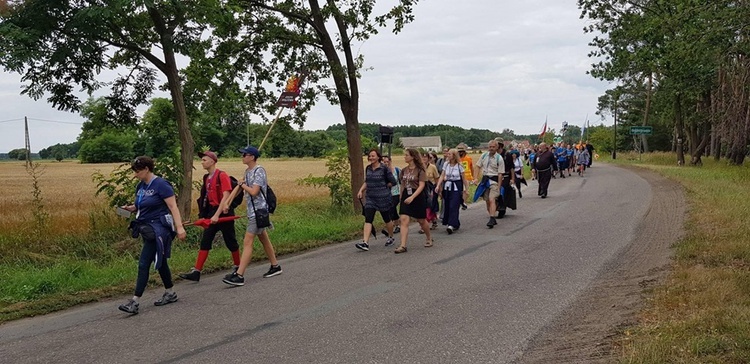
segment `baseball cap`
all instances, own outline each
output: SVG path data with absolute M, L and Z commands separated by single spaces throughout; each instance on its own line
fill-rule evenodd
M 199 151 L 198 156 L 202 158 L 202 157 L 206 156 L 210 158 L 216 162 L 218 162 L 218 158 L 216 154 L 214 152 L 210 151 L 203 151 L 205 152 L 200 152 Z
M 260 157 L 261 156 L 261 152 L 256 148 L 252 146 L 247 146 L 247 147 L 239 149 L 237 150 L 244 155 L 245 154 L 249 154 L 255 156 L 256 159 Z

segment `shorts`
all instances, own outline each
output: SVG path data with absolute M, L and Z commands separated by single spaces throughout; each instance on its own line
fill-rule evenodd
M 484 191 L 482 196 L 485 201 L 491 201 L 496 199 L 500 194 L 499 188 L 499 184 L 495 183 L 493 183 Z
M 261 234 L 265 231 L 266 228 L 258 228 L 256 224 L 256 222 L 254 216 L 250 217 L 248 217 L 248 224 L 246 230 L 246 232 L 257 236 Z M 272 224 L 271 227 L 273 226 Z
M 368 223 L 372 224 L 377 210 L 373 208 L 365 208 L 363 212 L 365 218 L 365 222 Z M 391 221 L 391 217 L 390 210 L 385 210 L 387 211 L 380 211 L 381 216 L 383 220 L 385 223 L 389 223 Z

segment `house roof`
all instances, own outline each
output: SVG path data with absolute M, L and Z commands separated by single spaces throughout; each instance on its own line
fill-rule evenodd
M 401 137 L 400 141 L 404 148 L 409 148 L 432 147 L 441 147 L 442 145 L 440 136 L 428 136 L 426 137 Z

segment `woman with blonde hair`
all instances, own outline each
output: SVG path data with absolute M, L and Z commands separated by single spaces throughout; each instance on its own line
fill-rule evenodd
M 426 170 L 421 158 L 420 153 L 415 149 L 410 148 L 405 151 L 404 160 L 408 165 L 402 169 L 401 182 L 401 203 L 400 208 L 401 242 L 399 247 L 395 251 L 396 254 L 407 252 L 408 225 L 411 218 L 417 219 L 426 237 L 425 247 L 431 247 L 433 243 L 429 226 L 426 220 L 427 198 L 424 192 L 426 187 Z
M 446 161 L 441 175 L 437 183 L 435 190 L 436 193 L 442 193 L 444 208 L 444 216 L 442 221 L 443 225 L 447 225 L 447 232 L 451 234 L 460 227 L 459 214 L 462 203 L 468 199 L 468 182 L 460 158 L 459 153 L 457 149 L 451 149 L 449 152 L 449 157 Z

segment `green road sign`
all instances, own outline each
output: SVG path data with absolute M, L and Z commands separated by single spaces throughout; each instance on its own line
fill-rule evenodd
M 651 126 L 631 126 L 630 129 L 630 135 L 652 135 L 653 131 Z

